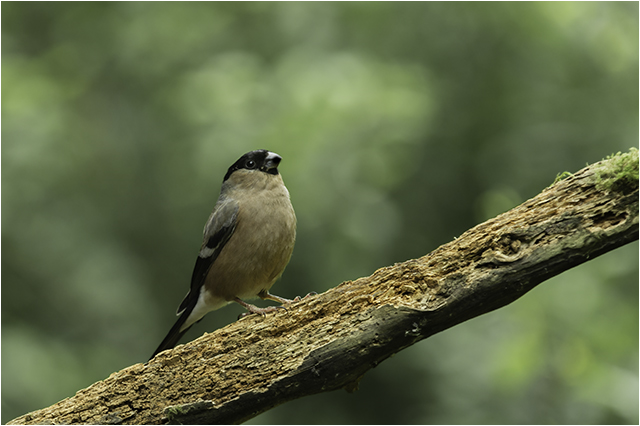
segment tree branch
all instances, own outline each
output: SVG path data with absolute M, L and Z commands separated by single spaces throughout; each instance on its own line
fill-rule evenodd
M 547 188 L 536 197 L 509 211 L 473 228 L 424 257 L 379 269 L 370 276 L 346 282 L 321 294 L 292 305 L 287 311 L 263 318 L 259 316 L 247 317 L 170 351 L 163 352 L 149 362 L 128 367 L 52 406 L 14 419 L 11 423 L 35 424 L 50 423 L 154 424 L 171 422 L 190 423 L 240 423 L 281 403 L 307 395 L 338 389 L 355 390 L 361 377 L 370 369 L 393 354 L 427 337 L 474 317 L 506 305 L 549 278 L 611 250 L 638 239 L 638 150 L 629 151 L 585 168 Z

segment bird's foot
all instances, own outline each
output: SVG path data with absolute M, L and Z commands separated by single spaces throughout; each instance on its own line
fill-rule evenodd
M 265 317 L 267 313 L 273 312 L 279 309 L 287 310 L 282 306 L 271 306 L 263 308 L 260 308 L 254 305 L 245 302 L 238 298 L 234 298 L 234 301 L 238 303 L 244 307 L 248 312 L 243 313 L 239 315 L 238 320 L 246 316 L 253 314 L 259 314 Z
M 315 292 L 311 292 L 302 298 L 300 296 L 296 296 L 293 300 L 274 295 L 266 291 L 257 295 L 264 300 L 265 299 L 272 300 L 280 303 L 284 305 L 288 305 L 295 302 L 306 299 L 309 297 L 318 294 Z
M 301 298 L 300 296 L 296 296 L 291 302 L 297 302 L 301 300 L 304 300 L 312 296 L 318 295 L 317 294 L 317 292 L 313 291 L 309 293 L 308 294 Z
M 248 311 L 239 315 L 238 320 L 252 314 L 259 314 L 264 317 L 268 313 L 281 309 L 287 311 L 286 306 L 270 306 L 265 308 L 261 308 L 243 301 L 236 297 L 233 300 L 243 306 Z M 266 291 L 257 295 L 264 300 L 269 299 L 281 303 L 282 305 L 286 305 L 306 299 L 317 294 L 316 292 L 309 292 L 305 297 L 296 296 L 293 300 L 270 294 L 268 291 Z

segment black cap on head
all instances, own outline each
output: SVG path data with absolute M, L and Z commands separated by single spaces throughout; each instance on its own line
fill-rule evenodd
M 231 166 L 224 177 L 223 182 L 227 180 L 232 174 L 234 172 L 241 169 L 261 171 L 270 174 L 276 175 L 279 173 L 277 168 L 282 158 L 277 154 L 267 150 L 261 149 L 262 150 L 257 150 L 246 153 Z

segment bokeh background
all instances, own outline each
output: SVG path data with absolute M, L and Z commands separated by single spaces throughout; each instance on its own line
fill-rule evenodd
M 148 358 L 175 320 L 174 312 L 188 288 L 204 225 L 227 167 L 246 151 L 265 147 L 284 156 L 281 168 L 299 218 L 298 241 L 291 263 L 273 292 L 286 297 L 324 291 L 342 281 L 368 275 L 379 267 L 422 256 L 471 227 L 536 195 L 564 170 L 573 172 L 610 154 L 638 145 L 638 2 L 557 3 L 2 3 L 2 422 L 61 400 L 118 370 Z M 457 326 L 401 352 L 366 374 L 355 394 L 338 391 L 289 402 L 256 418 L 251 423 L 579 423 L 638 423 L 638 245 L 637 241 L 549 280 L 512 305 Z M 230 306 L 210 314 L 187 334 L 188 341 L 235 320 L 242 308 Z

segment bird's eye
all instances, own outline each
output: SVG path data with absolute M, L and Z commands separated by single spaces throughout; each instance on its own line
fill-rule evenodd
M 251 169 L 255 168 L 256 164 L 255 161 L 251 160 L 248 160 L 245 165 L 247 167 L 245 168 Z

